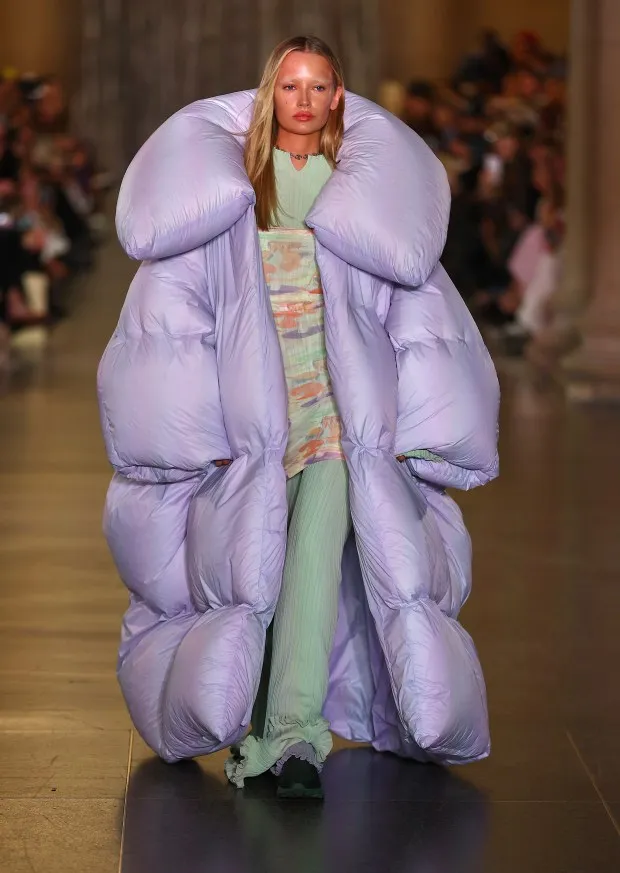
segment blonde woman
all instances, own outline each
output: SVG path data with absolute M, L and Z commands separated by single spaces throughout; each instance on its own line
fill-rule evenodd
M 442 166 L 416 135 L 382 108 L 345 92 L 340 63 L 324 42 L 302 36 L 275 48 L 258 90 L 202 101 L 179 112 L 152 136 L 129 167 L 120 194 L 116 220 L 120 239 L 130 256 L 143 261 L 99 370 L 102 426 L 115 475 L 107 498 L 106 533 L 120 573 L 131 592 L 119 657 L 119 680 L 136 727 L 152 749 L 169 762 L 233 747 L 225 772 L 235 786 L 272 769 L 280 797 L 322 797 L 320 772 L 332 746 L 332 733 L 418 760 L 463 763 L 488 755 L 489 741 L 484 681 L 473 643 L 455 619 L 470 590 L 470 543 L 459 511 L 444 488 L 482 485 L 497 475 L 497 379 L 485 347 L 462 301 L 439 264 L 449 213 L 449 190 Z

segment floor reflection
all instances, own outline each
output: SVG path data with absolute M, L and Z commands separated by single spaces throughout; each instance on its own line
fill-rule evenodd
M 123 873 L 168 873 L 179 866 L 186 873 L 325 873 L 349 871 L 460 873 L 481 869 L 490 809 L 484 794 L 447 770 L 412 764 L 365 749 L 347 749 L 333 754 L 325 771 L 326 800 L 323 805 L 309 802 L 284 803 L 274 800 L 274 785 L 270 776 L 263 777 L 241 792 L 224 785 L 193 762 L 171 768 L 154 759 L 142 763 L 132 776 L 127 801 Z

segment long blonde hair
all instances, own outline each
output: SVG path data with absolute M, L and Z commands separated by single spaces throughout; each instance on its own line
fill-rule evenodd
M 244 158 L 246 171 L 256 193 L 256 218 L 259 229 L 269 229 L 277 209 L 277 195 L 273 156 L 273 151 L 278 131 L 274 108 L 274 97 L 276 82 L 282 63 L 288 54 L 295 51 L 317 54 L 325 58 L 332 68 L 335 86 L 344 88 L 342 67 L 339 60 L 326 43 L 316 37 L 297 37 L 283 41 L 275 48 L 268 60 L 256 96 L 252 120 L 246 140 Z M 344 92 L 337 108 L 330 112 L 328 121 L 321 133 L 320 152 L 334 168 L 344 135 Z

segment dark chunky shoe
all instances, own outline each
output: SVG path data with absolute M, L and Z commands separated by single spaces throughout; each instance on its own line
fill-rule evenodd
M 313 799 L 322 800 L 324 796 L 319 774 L 316 768 L 308 762 L 292 757 L 286 762 L 277 778 L 277 797 L 283 799 Z

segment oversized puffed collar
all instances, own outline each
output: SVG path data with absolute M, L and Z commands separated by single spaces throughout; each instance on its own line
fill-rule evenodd
M 423 283 L 436 265 L 444 245 L 450 206 L 450 194 L 445 171 L 437 158 L 416 134 L 384 109 L 359 96 L 346 93 L 345 134 L 337 168 L 317 200 L 307 220 L 321 244 L 353 266 L 403 285 L 416 286 Z M 193 103 L 170 118 L 144 144 L 127 170 L 119 196 L 116 219 L 119 238 L 129 256 L 141 260 L 168 257 L 199 247 L 231 227 L 255 203 L 255 195 L 243 165 L 244 134 L 250 123 L 255 92 L 246 91 Z

